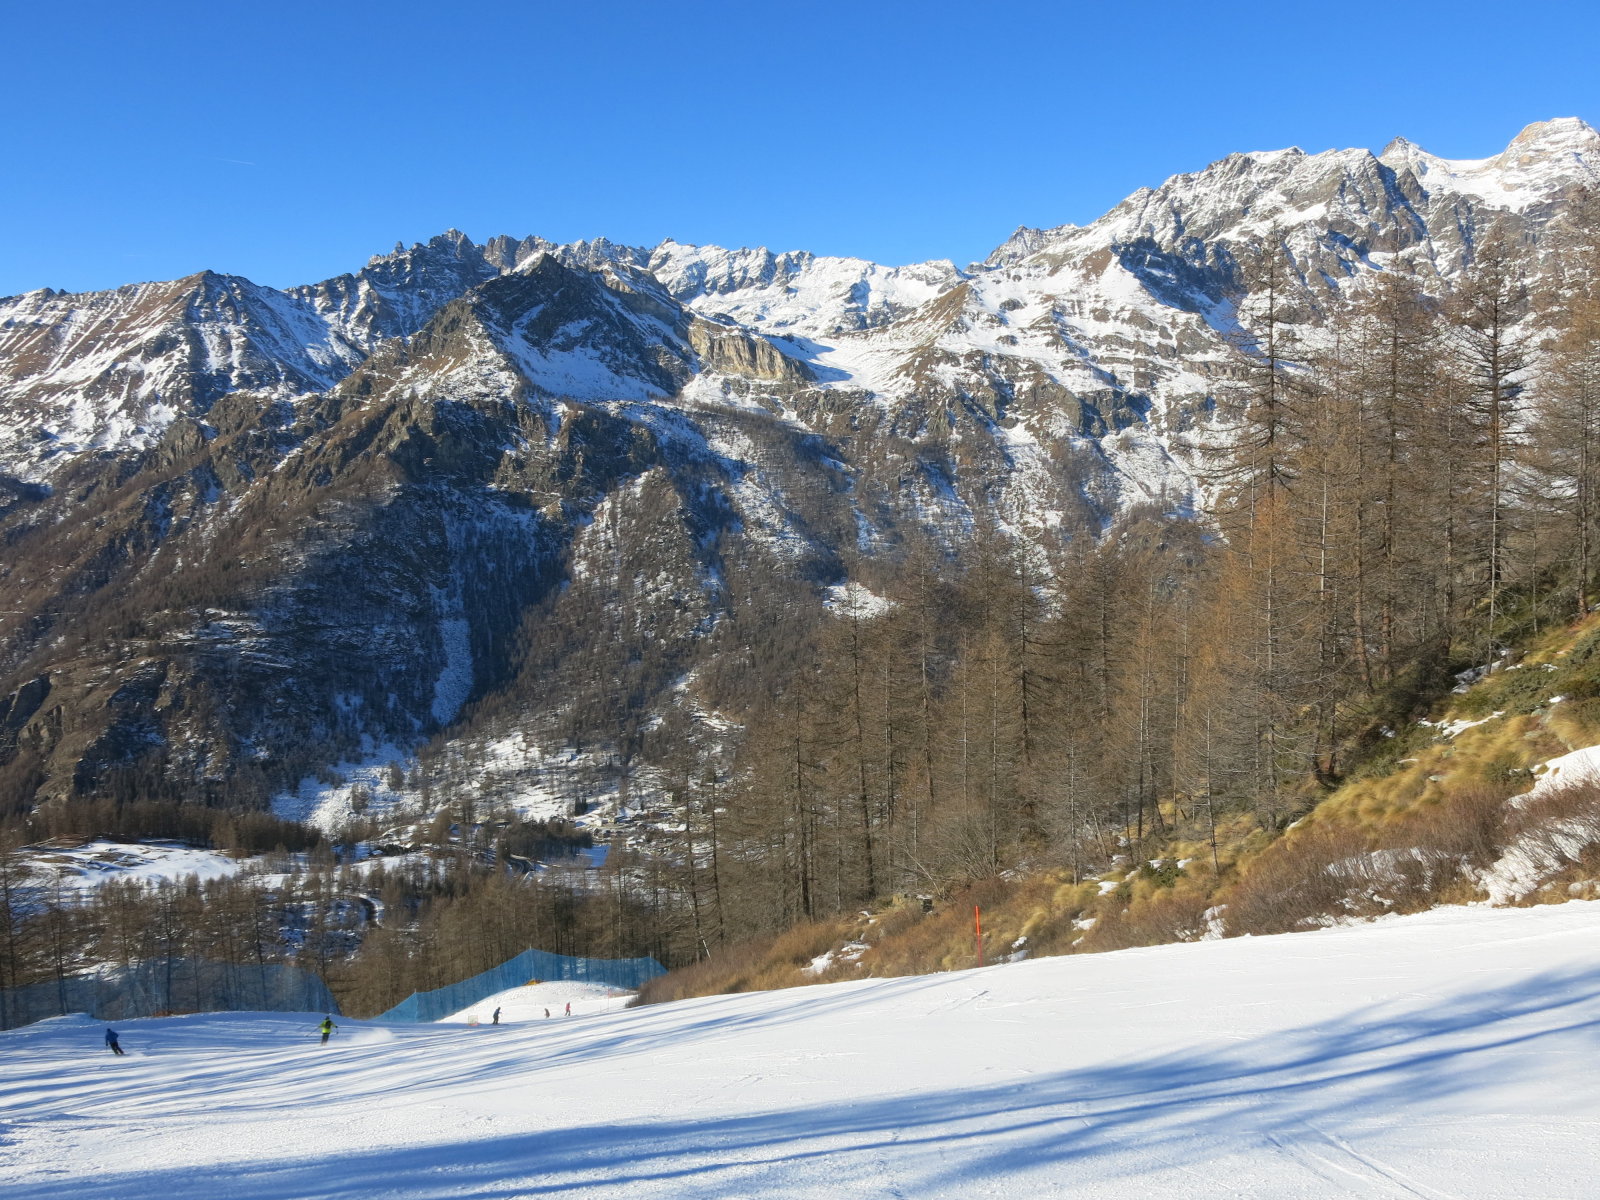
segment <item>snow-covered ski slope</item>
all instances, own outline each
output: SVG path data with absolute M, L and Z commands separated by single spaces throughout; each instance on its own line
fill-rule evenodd
M 502 1024 L 565 1018 L 569 1014 L 578 1018 L 623 1010 L 637 993 L 632 991 L 584 981 L 554 980 L 507 989 L 441 1019 L 439 1023 L 491 1023 L 495 1011 L 499 1010 Z
M 709 999 L 605 1015 L 507 1026 L 376 1026 L 347 1021 L 327 1048 L 317 1046 L 314 1016 L 232 1014 L 136 1021 L 120 1026 L 127 1058 L 104 1053 L 99 1025 L 71 1017 L 0 1035 L 0 1196 L 31 1199 L 508 1200 L 513 1197 L 1113 1197 L 1467 1197 L 1569 1200 L 1600 1195 L 1600 902 L 1535 909 L 1454 908 L 1368 926 L 1012 964 L 968 972 Z

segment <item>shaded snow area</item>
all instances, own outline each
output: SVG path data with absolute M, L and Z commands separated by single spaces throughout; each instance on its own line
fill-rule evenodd
M 444 660 L 440 674 L 435 683 L 431 714 L 440 725 L 449 723 L 464 705 L 474 686 L 474 673 L 470 637 L 470 624 L 464 613 L 460 593 L 460 581 L 455 579 L 453 590 L 433 588 L 433 596 L 438 614 L 438 629 Z
M 360 761 L 339 763 L 326 769 L 321 776 L 305 776 L 294 791 L 281 793 L 273 798 L 272 809 L 277 816 L 317 827 L 330 834 L 347 820 L 361 813 L 380 814 L 392 808 L 407 797 L 389 785 L 397 769 L 402 775 L 415 764 L 411 754 L 389 743 L 374 746 Z
M 500 1023 L 504 1025 L 568 1018 L 568 1005 L 573 1018 L 624 1010 L 636 993 L 628 990 L 590 982 L 559 980 L 533 983 L 503 991 L 440 1020 L 441 1024 L 491 1023 L 495 1010 L 500 1009 Z
M 360 1200 L 500 1200 L 544 1194 L 640 1199 L 718 1197 L 1240 1197 L 1282 1200 L 1396 1196 L 1552 1200 L 1595 1195 L 1600 1114 L 1600 903 L 1528 909 L 1455 908 L 1358 927 L 1025 962 L 939 976 L 860 981 L 520 1024 L 390 1026 L 346 1020 L 328 1047 L 317 1045 L 314 1015 L 223 1014 L 119 1023 L 125 1059 L 103 1052 L 100 1025 L 72 1016 L 0 1034 L 0 1197 L 33 1200 Z
M 126 843 L 101 839 L 77 845 L 50 845 L 28 848 L 25 852 L 27 863 L 40 872 L 47 884 L 58 880 L 66 888 L 89 891 L 110 880 L 136 879 L 142 882 L 177 881 L 193 875 L 203 880 L 235 875 L 246 863 L 215 850 L 198 849 L 175 842 Z
M 590 827 L 610 824 L 620 809 L 616 780 L 607 774 L 610 758 L 602 748 L 580 752 L 569 744 L 549 749 L 531 731 L 516 730 L 487 742 L 449 747 L 440 774 L 452 779 L 470 779 L 478 794 L 514 809 L 523 819 L 548 821 L 569 818 L 579 810 L 587 814 L 574 824 Z

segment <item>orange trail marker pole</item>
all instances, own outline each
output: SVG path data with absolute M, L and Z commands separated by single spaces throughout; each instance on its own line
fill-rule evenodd
M 975 934 L 976 938 L 978 964 L 980 968 L 985 965 L 984 950 L 983 946 L 981 920 L 981 911 L 979 905 L 974 905 Z

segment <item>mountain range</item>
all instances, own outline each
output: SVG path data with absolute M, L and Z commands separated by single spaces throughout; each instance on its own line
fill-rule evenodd
M 10 812 L 106 793 L 261 806 L 332 823 L 362 796 L 414 794 L 417 748 L 472 764 L 489 791 L 533 812 L 622 797 L 666 711 L 717 708 L 715 689 L 697 688 L 742 612 L 745 631 L 776 627 L 796 605 L 819 611 L 864 562 L 926 544 L 950 554 L 987 535 L 1025 546 L 1100 536 L 1139 506 L 1186 512 L 1200 499 L 1196 455 L 1220 393 L 1243 373 L 1242 342 L 1259 307 L 1245 264 L 1266 244 L 1292 263 L 1287 312 L 1308 330 L 1373 275 L 1403 264 L 1444 295 L 1490 234 L 1518 247 L 1537 273 L 1545 234 L 1600 171 L 1600 134 L 1578 119 L 1531 124 L 1499 155 L 1476 161 L 1442 160 L 1399 138 L 1383 150 L 1243 152 L 1134 194 L 1090 225 L 1016 230 L 983 263 L 892 266 L 793 251 L 497 237 L 479 245 L 455 230 L 372 259 L 358 272 L 281 291 L 214 272 L 90 293 L 32 292 L 0 301 L 0 787 Z

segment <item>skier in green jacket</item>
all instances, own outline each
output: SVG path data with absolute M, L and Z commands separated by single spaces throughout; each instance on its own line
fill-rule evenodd
M 321 1044 L 325 1045 L 336 1028 L 336 1024 L 332 1021 L 331 1016 L 326 1016 L 324 1020 L 319 1027 L 321 1035 Z

